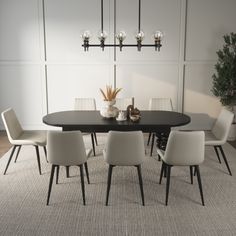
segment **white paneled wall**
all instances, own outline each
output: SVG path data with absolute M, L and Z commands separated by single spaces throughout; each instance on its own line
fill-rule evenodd
M 41 124 L 42 116 L 46 112 L 45 91 L 45 81 L 42 80 L 42 71 L 39 65 L 0 65 L 0 80 L 1 88 L 0 97 L 1 111 L 9 107 L 13 107 L 18 115 L 20 120 L 22 124 L 25 128 L 32 129 L 41 128 Z
M 101 108 L 101 104 L 100 93 L 99 88 L 104 87 L 104 85 L 113 83 L 110 77 L 111 66 L 105 65 L 52 65 L 48 67 L 48 108 L 49 112 L 74 109 L 74 99 L 77 97 L 95 97 L 97 101 L 97 108 Z
M 186 47 L 185 74 L 184 81 L 185 79 L 184 96 L 184 110 L 190 112 L 201 112 L 209 114 L 212 117 L 216 117 L 219 113 L 221 105 L 217 99 L 211 94 L 212 80 L 212 76 L 214 72 L 214 66 L 216 63 L 217 58 L 216 51 L 223 46 L 223 35 L 232 32 L 236 32 L 236 16 L 235 12 L 236 8 L 236 0 L 230 0 L 223 1 L 219 0 L 188 0 L 187 9 Z
M 142 2 L 141 27 L 145 34 L 144 43 L 153 43 L 153 38 L 152 34 L 157 30 L 161 30 L 164 32 L 165 36 L 163 43 L 163 47 L 159 53 L 152 48 L 143 48 L 142 52 L 138 52 L 135 48 L 124 48 L 122 52 L 117 51 L 117 61 L 143 61 L 166 62 L 173 61 L 177 62 L 179 56 L 180 34 L 180 16 L 181 12 L 180 10 L 181 0 L 147 0 Z M 121 30 L 125 30 L 127 33 L 126 43 L 135 43 L 134 35 L 137 30 L 138 10 L 138 0 L 117 0 L 117 31 Z
M 117 72 L 117 87 L 121 87 L 124 88 L 120 95 L 124 97 L 135 97 L 134 105 L 143 110 L 148 110 L 149 99 L 152 97 L 169 97 L 172 99 L 175 110 L 177 106 L 177 97 L 178 91 L 177 87 L 178 81 L 178 65 L 146 65 L 139 66 L 141 65 L 122 65 L 118 67 Z
M 39 17 L 39 9 L 38 0 L 1 0 L 0 3 L 0 61 L 16 61 L 20 62 L 25 61 L 40 61 L 40 40 Z
M 227 33 L 236 32 L 236 0 L 142 0 L 141 28 L 145 33 L 145 43 L 152 43 L 151 35 L 155 30 L 162 29 L 165 34 L 163 45 L 160 52 L 155 52 L 153 48 L 144 48 L 138 53 L 136 48 L 123 48 L 122 52 L 107 47 L 103 53 L 100 48 L 90 48 L 88 52 L 84 53 L 80 36 L 83 30 L 90 29 L 93 34 L 92 43 L 97 43 L 97 33 L 100 27 L 100 0 L 0 0 L 0 112 L 10 106 L 15 109 L 24 127 L 30 129 L 46 128 L 42 123 L 42 116 L 50 112 L 73 109 L 74 97 L 94 97 L 101 108 L 101 96 L 98 89 L 108 84 L 123 88 L 120 97 L 135 97 L 135 106 L 141 109 L 147 109 L 149 97 L 171 97 L 175 110 L 196 113 L 206 113 L 212 117 L 217 117 L 221 105 L 211 92 L 212 76 L 217 57 L 215 52 L 222 47 L 223 40 L 222 36 Z M 125 30 L 127 34 L 126 43 L 135 43 L 134 34 L 137 29 L 138 13 L 138 0 L 116 0 L 116 19 L 114 19 L 114 0 L 104 0 L 104 29 L 109 33 L 108 41 L 112 43 L 114 35 L 114 27 L 118 30 Z M 3 128 L 0 121 L 0 128 Z

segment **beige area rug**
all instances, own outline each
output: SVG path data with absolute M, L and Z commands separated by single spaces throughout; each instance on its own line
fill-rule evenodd
M 206 207 L 202 207 L 196 177 L 193 185 L 190 184 L 189 167 L 179 167 L 173 168 L 170 188 L 169 203 L 168 207 L 164 206 L 165 192 L 165 180 L 162 185 L 158 184 L 161 163 L 148 156 L 142 167 L 146 207 L 141 205 L 141 199 L 136 168 L 128 167 L 116 167 L 113 172 L 113 176 L 109 202 L 109 206 L 105 206 L 105 197 L 108 165 L 103 161 L 102 152 L 106 137 L 105 135 L 98 135 L 97 157 L 89 157 L 88 162 L 91 184 L 86 184 L 86 197 L 87 205 L 83 207 L 80 184 L 79 169 L 75 167 L 71 168 L 71 178 L 67 179 L 65 175 L 65 169 L 61 168 L 59 184 L 53 186 L 49 207 L 46 204 L 46 200 L 50 170 L 50 166 L 46 161 L 41 149 L 42 176 L 39 176 L 34 147 L 23 147 L 16 164 L 11 162 L 7 175 L 0 174 L 0 235 L 107 235 L 111 236 L 120 235 L 212 235 L 236 235 L 236 150 L 227 143 L 224 147 L 234 176 L 229 176 L 224 164 L 219 164 L 213 149 L 207 147 L 205 163 L 201 165 L 201 173 Z M 10 151 L 0 161 L 0 173 L 3 173 Z M 91 145 L 90 136 L 84 136 L 87 147 Z

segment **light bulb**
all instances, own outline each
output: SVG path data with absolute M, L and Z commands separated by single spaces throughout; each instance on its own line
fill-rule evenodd
M 107 35 L 106 31 L 99 31 L 98 34 L 98 38 L 99 40 L 104 42 L 107 37 Z
M 138 42 L 142 42 L 144 38 L 144 36 L 145 36 L 143 31 L 140 30 L 140 31 L 136 33 L 135 37 Z
M 91 38 L 91 34 L 89 30 L 85 30 L 82 34 L 81 36 L 84 42 L 84 44 L 82 46 L 84 47 L 84 51 L 88 51 L 89 45 L 89 39 Z
M 160 31 L 155 31 L 153 35 L 155 41 L 160 42 L 163 38 L 164 34 Z
M 119 42 L 123 42 L 125 40 L 126 36 L 126 35 L 125 31 L 119 31 L 116 35 L 117 40 L 119 40 Z
M 89 30 L 85 30 L 82 34 L 81 36 L 84 41 L 89 41 L 89 40 L 91 37 L 92 36 Z

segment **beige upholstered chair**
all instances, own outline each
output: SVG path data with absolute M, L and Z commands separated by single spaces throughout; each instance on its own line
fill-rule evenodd
M 14 145 L 12 150 L 6 167 L 4 172 L 4 176 L 6 173 L 13 156 L 16 149 L 17 147 L 18 149 L 15 160 L 15 163 L 19 153 L 22 145 L 32 145 L 34 146 L 36 151 L 37 157 L 38 166 L 40 175 L 41 175 L 41 166 L 40 161 L 39 148 L 37 147 L 41 146 L 44 148 L 45 154 L 46 156 L 46 131 L 25 131 L 20 124 L 14 111 L 12 108 L 10 108 L 2 112 L 2 117 L 9 141 L 12 145 Z
M 75 98 L 74 109 L 77 110 L 88 110 L 86 111 L 92 110 L 96 110 L 96 103 L 94 98 Z M 95 142 L 97 146 L 98 145 L 97 141 L 97 137 L 95 132 L 93 133 L 89 133 L 91 134 L 91 138 L 92 142 L 93 152 L 94 156 L 96 155 L 95 148 Z
M 134 99 L 133 97 L 131 98 L 116 98 L 116 100 L 115 107 L 116 107 L 120 110 L 126 111 L 127 107 L 130 105 L 134 105 Z
M 86 151 L 85 147 L 82 134 L 80 131 L 69 131 L 65 132 L 57 131 L 48 131 L 47 140 L 48 138 L 48 160 L 51 165 L 52 163 L 51 173 L 49 182 L 49 186 L 47 200 L 47 206 L 49 202 L 52 186 L 55 169 L 56 167 L 57 169 L 56 183 L 58 183 L 59 169 L 60 166 L 79 166 L 80 170 L 81 186 L 82 189 L 83 203 L 85 206 L 85 191 L 84 180 L 83 165 L 85 165 L 86 174 L 89 182 L 88 170 L 87 165 L 87 157 L 91 154 L 91 149 L 87 150 Z
M 169 111 L 173 111 L 173 109 L 172 102 L 170 98 L 151 98 L 149 101 L 149 110 L 160 110 Z M 156 133 L 149 133 L 149 135 L 147 145 L 149 145 L 151 137 L 152 137 L 151 148 L 150 156 L 152 156 Z M 161 134 L 160 134 L 160 135 L 164 136 Z
M 218 152 L 218 148 L 219 149 L 222 155 L 224 161 L 228 170 L 229 174 L 232 175 L 227 159 L 223 150 L 222 145 L 226 143 L 229 133 L 231 125 L 233 121 L 234 115 L 233 113 L 225 109 L 222 109 L 211 131 L 207 131 L 205 132 L 206 138 L 205 145 L 208 146 L 213 146 L 219 161 L 221 163 L 220 157 Z
M 159 110 L 172 111 L 173 109 L 172 102 L 170 98 L 151 98 L 149 101 L 149 110 Z
M 112 173 L 113 167 L 118 166 L 134 166 L 137 168 L 139 180 L 141 195 L 142 199 L 142 203 L 144 206 L 144 200 L 143 185 L 141 171 L 141 164 L 144 162 L 145 158 L 144 140 L 143 135 L 141 131 L 122 132 L 114 131 L 110 131 L 108 134 L 108 138 L 105 150 L 104 151 L 104 156 L 105 160 L 109 165 L 108 175 L 107 190 L 106 201 L 106 205 L 108 205 L 108 200 L 111 182 Z
M 170 182 L 171 168 L 174 166 L 189 166 L 190 168 L 191 183 L 193 183 L 193 167 L 196 170 L 199 187 L 202 203 L 204 206 L 204 201 L 200 174 L 199 165 L 204 161 L 205 141 L 205 136 L 203 131 L 194 131 L 190 132 L 182 131 L 171 131 L 165 152 L 163 150 L 157 149 L 158 153 L 161 157 L 162 161 L 162 165 L 160 179 L 160 184 L 161 184 L 163 173 L 165 172 L 167 178 L 166 189 L 166 198 L 165 203 L 167 206 L 168 202 L 169 188 Z

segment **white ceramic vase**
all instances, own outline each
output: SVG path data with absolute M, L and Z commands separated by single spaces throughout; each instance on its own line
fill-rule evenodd
M 117 107 L 114 106 L 114 105 L 116 101 L 114 100 L 110 101 L 104 101 L 103 104 L 104 104 L 101 110 L 100 111 L 101 116 L 103 116 L 105 118 L 112 118 L 117 117 L 119 111 Z

